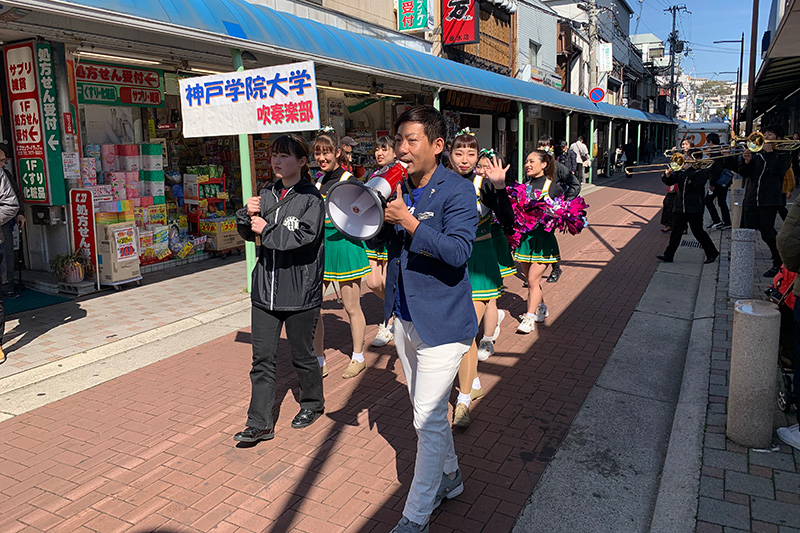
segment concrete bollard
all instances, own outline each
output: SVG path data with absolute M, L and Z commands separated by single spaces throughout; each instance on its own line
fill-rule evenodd
M 750 298 L 752 290 L 755 262 L 755 245 L 756 229 L 734 229 L 731 244 L 731 254 L 729 266 L 729 296 L 734 299 Z
M 730 208 L 732 228 L 736 229 L 741 227 L 742 212 L 745 189 L 741 187 L 732 187 L 730 190 Z
M 778 346 L 780 323 L 780 314 L 776 305 L 769 302 L 756 300 L 741 300 L 736 302 L 734 317 L 726 435 L 729 439 L 745 447 L 768 448 L 772 442 L 774 409 L 776 404 L 776 379 L 775 368 Z

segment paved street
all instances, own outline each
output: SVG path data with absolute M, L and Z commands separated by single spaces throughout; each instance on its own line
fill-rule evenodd
M 291 390 L 297 383 L 287 357 L 279 364 L 279 413 L 275 439 L 252 447 L 236 446 L 230 436 L 243 427 L 249 394 L 249 332 L 242 329 L 1 422 L 3 452 L 0 458 L 0 530 L 95 531 L 329 531 L 387 531 L 398 521 L 412 473 L 415 444 L 407 394 L 393 346 L 367 351 L 368 370 L 349 382 L 339 377 L 347 362 L 349 332 L 340 307 L 330 300 L 325 304 L 326 344 L 331 375 L 326 379 L 326 415 L 307 430 L 292 430 L 288 423 L 298 409 Z M 505 320 L 495 356 L 479 366 L 486 397 L 473 404 L 474 423 L 465 431 L 456 431 L 455 440 L 465 480 L 464 495 L 443 504 L 433 517 L 432 531 L 509 532 L 608 358 L 653 275 L 667 237 L 657 230 L 663 187 L 655 176 L 621 181 L 588 194 L 591 226 L 577 237 L 561 236 L 564 275 L 559 283 L 544 287 L 551 318 L 531 336 L 515 335 L 516 320 Z M 500 306 L 516 316 L 525 310 L 520 279 L 511 278 Z M 368 338 L 375 334 L 380 302 L 369 294 L 363 299 L 368 321 Z M 127 291 L 137 301 L 139 291 L 151 291 L 144 298 L 154 307 L 160 306 L 159 285 L 170 286 L 174 280 Z M 238 284 L 237 264 L 207 272 L 223 272 Z M 93 314 L 86 315 L 82 329 L 88 333 Z M 97 305 L 121 293 L 96 298 Z

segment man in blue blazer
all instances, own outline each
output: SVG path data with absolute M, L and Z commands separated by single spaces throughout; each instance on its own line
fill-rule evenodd
M 477 227 L 476 193 L 472 183 L 438 164 L 438 156 L 444 149 L 446 126 L 443 116 L 432 106 L 418 106 L 405 111 L 396 121 L 395 151 L 398 159 L 407 165 L 409 180 L 397 189 L 397 198 L 389 202 L 385 210 L 386 223 L 380 235 L 370 245 L 387 244 L 388 258 L 385 300 L 385 320 L 394 315 L 395 343 L 408 385 L 418 442 L 414 476 L 401 520 L 391 533 L 412 533 L 427 532 L 430 515 L 443 499 L 455 497 L 464 490 L 448 418 L 448 397 L 462 357 L 477 333 L 478 325 L 471 298 L 471 289 L 466 265 L 471 253 Z

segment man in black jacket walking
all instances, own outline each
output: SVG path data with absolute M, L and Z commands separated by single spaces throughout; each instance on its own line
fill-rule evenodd
M 745 181 L 745 191 L 742 214 L 742 228 L 757 229 L 770 250 L 773 267 L 764 273 L 764 277 L 774 277 L 778 272 L 782 263 L 776 243 L 775 219 L 784 197 L 782 186 L 784 177 L 791 165 L 790 153 L 786 151 L 775 151 L 771 143 L 766 142 L 762 150 L 754 154 L 746 149 L 739 163 L 739 173 Z M 763 134 L 766 141 L 775 140 L 782 136 L 781 128 L 777 126 L 768 126 L 763 129 Z
M 676 172 L 669 169 L 662 176 L 662 181 L 669 186 L 677 183 L 678 192 L 675 198 L 673 213 L 673 223 L 669 243 L 663 255 L 656 256 L 660 260 L 666 262 L 673 262 L 675 254 L 680 244 L 682 236 L 688 225 L 694 236 L 702 246 L 706 255 L 705 263 L 711 263 L 718 258 L 719 252 L 703 227 L 704 202 L 705 184 L 708 178 L 708 170 L 698 169 L 686 164 L 683 169 Z
M 300 383 L 300 411 L 291 423 L 293 428 L 300 429 L 311 425 L 324 411 L 322 375 L 313 347 L 314 330 L 320 314 L 324 265 L 323 240 L 324 207 L 321 195 L 311 182 L 307 166 L 309 145 L 298 135 L 283 135 L 271 145 L 271 163 L 276 179 L 262 190 L 260 196 L 249 199 L 245 207 L 237 212 L 237 229 L 242 237 L 257 244 L 258 262 L 252 271 L 252 334 L 253 362 L 250 374 L 252 389 L 246 429 L 236 434 L 234 440 L 242 442 L 254 442 L 273 439 L 274 435 L 272 413 L 275 397 L 276 353 L 281 330 L 285 323 L 293 364 Z
M 731 228 L 731 218 L 727 203 L 728 193 L 732 180 L 732 171 L 738 170 L 735 156 L 723 157 L 720 151 L 716 149 L 720 143 L 719 135 L 715 133 L 708 133 L 707 138 L 707 144 L 711 149 L 708 155 L 715 160 L 709 171 L 709 192 L 705 198 L 706 206 L 712 219 L 712 223 L 709 228 L 725 230 Z M 714 204 L 715 198 L 719 206 L 719 215 Z

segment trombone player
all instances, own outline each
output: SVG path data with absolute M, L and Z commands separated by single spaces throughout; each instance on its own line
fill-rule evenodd
M 769 247 L 773 266 L 762 275 L 771 279 L 777 274 L 782 263 L 776 244 L 775 218 L 782 203 L 782 186 L 785 175 L 791 165 L 790 151 L 784 150 L 775 150 L 775 141 L 783 135 L 779 125 L 767 125 L 762 131 L 764 143 L 762 149 L 754 153 L 749 149 L 744 151 L 739 162 L 739 173 L 744 180 L 745 190 L 742 214 L 742 228 L 755 229 L 759 230 L 762 239 Z
M 687 149 L 683 167 L 679 170 L 667 169 L 661 178 L 665 185 L 670 186 L 677 185 L 678 192 L 675 196 L 673 211 L 673 217 L 669 242 L 665 252 L 657 257 L 662 262 L 673 262 L 675 253 L 680 245 L 681 239 L 685 230 L 690 227 L 693 235 L 702 246 L 706 256 L 705 263 L 712 263 L 719 257 L 719 253 L 711 239 L 703 227 L 705 186 L 708 179 L 709 171 L 694 158 L 695 152 Z

